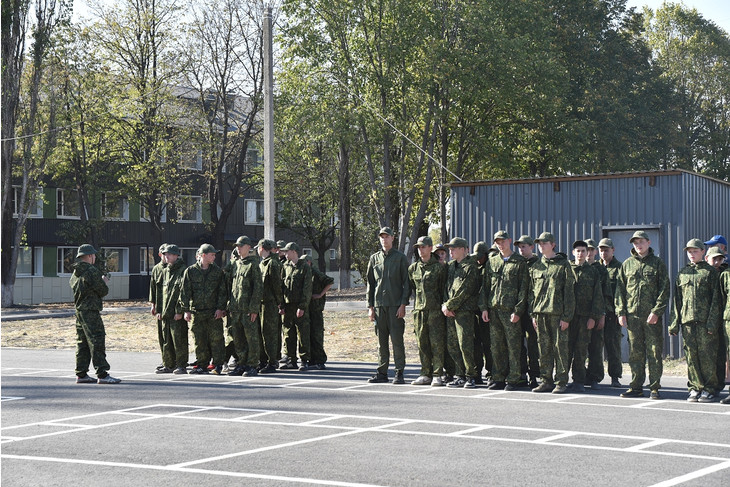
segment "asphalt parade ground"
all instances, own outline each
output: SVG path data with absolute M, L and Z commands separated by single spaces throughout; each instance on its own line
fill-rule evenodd
M 619 398 L 620 389 L 604 387 L 599 391 L 563 395 L 494 391 L 481 387 L 470 390 L 438 387 L 366 383 L 375 366 L 367 363 L 329 363 L 327 369 L 303 372 L 292 370 L 254 377 L 155 375 L 154 369 L 160 358 L 154 353 L 110 353 L 111 374 L 124 380 L 118 385 L 75 384 L 73 351 L 1 349 L 0 467 L 2 487 L 38 485 L 118 486 L 243 485 L 283 486 L 294 485 L 379 486 L 388 485 L 525 485 L 730 486 L 730 405 L 686 403 L 685 378 L 664 378 L 661 400 Z M 418 376 L 417 364 L 407 366 L 406 382 Z

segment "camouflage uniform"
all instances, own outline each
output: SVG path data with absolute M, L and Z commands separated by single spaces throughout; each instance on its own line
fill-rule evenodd
M 491 348 L 491 342 L 489 324 L 483 321 L 481 313 L 477 313 L 475 325 L 475 358 L 477 373 L 481 375 L 482 368 L 486 370 L 485 377 L 491 379 L 494 366 Z M 479 311 L 488 310 L 488 291 L 490 282 L 489 273 L 489 262 L 488 255 L 485 261 L 482 265 L 477 262 L 481 282 L 479 294 Z M 483 383 L 478 376 L 476 383 Z
M 572 374 L 573 382 L 581 385 L 586 382 L 586 361 L 589 344 L 590 332 L 587 328 L 588 319 L 593 319 L 596 326 L 600 318 L 604 313 L 604 306 L 602 290 L 601 275 L 595 266 L 586 262 L 582 266 L 571 261 L 571 267 L 577 279 L 574 286 L 575 298 L 575 312 L 568 329 L 569 337 L 570 362 L 572 362 Z
M 106 359 L 105 346 L 105 328 L 99 312 L 103 309 L 102 298 L 108 294 L 108 286 L 104 281 L 98 268 L 84 261 L 76 261 L 73 265 L 73 273 L 70 279 L 70 284 L 74 297 L 77 339 L 75 372 L 78 377 L 83 377 L 87 375 L 90 362 L 94 365 L 98 379 L 107 377 L 110 366 Z
M 608 375 L 613 379 L 618 379 L 622 377 L 622 366 L 621 349 L 622 331 L 615 310 L 615 295 L 618 276 L 622 263 L 614 256 L 608 265 L 604 265 L 608 274 L 608 281 L 611 291 L 612 300 L 605 300 L 606 310 L 606 319 L 604 329 L 604 342 L 608 367 Z
M 274 366 L 281 357 L 281 331 L 282 321 L 279 311 L 283 306 L 284 301 L 283 292 L 282 267 L 278 255 L 272 253 L 259 263 L 263 286 L 263 296 L 261 304 L 260 318 L 262 344 L 260 358 L 260 363 Z
M 441 309 L 447 276 L 447 268 L 445 264 L 441 264 L 437 256 L 432 253 L 429 261 L 423 262 L 420 258 L 408 268 L 411 290 L 412 288 L 415 294 L 413 311 L 414 329 L 418 344 L 421 367 L 420 375 L 428 377 L 440 376 L 443 372 L 443 366 L 446 343 L 446 321 Z
M 260 356 L 260 329 L 258 318 L 253 321 L 249 318 L 251 314 L 259 315 L 261 304 L 263 286 L 258 256 L 247 256 L 231 262 L 232 267 L 228 282 L 230 293 L 226 326 L 228 338 L 227 348 L 237 357 L 238 366 L 254 368 L 258 367 Z
M 726 268 L 721 273 L 719 278 L 720 294 L 720 304 L 721 322 L 720 326 L 724 328 L 724 343 L 720 343 L 720 348 L 723 348 L 725 353 L 723 354 L 726 361 L 730 353 L 730 269 Z M 719 393 L 724 387 L 724 381 L 719 383 Z M 728 400 L 729 395 L 724 400 Z
M 560 321 L 570 322 L 573 318 L 575 309 L 575 297 L 574 290 L 575 278 L 565 254 L 559 253 L 549 259 L 543 256 L 529 268 L 531 284 L 529 289 L 528 300 L 529 305 L 528 312 L 536 322 L 539 346 L 541 377 L 544 384 L 566 386 L 568 381 L 569 353 L 569 330 L 560 330 Z M 556 371 L 553 379 L 553 370 Z
M 156 313 L 160 313 L 163 306 L 163 300 L 164 272 L 167 265 L 163 260 L 153 266 L 150 277 L 149 301 L 155 307 Z M 163 329 L 163 320 L 156 320 L 157 322 L 158 340 L 164 364 L 164 349 L 165 339 Z
M 223 320 L 214 318 L 215 310 L 226 310 L 228 293 L 224 271 L 213 262 L 205 271 L 201 266 L 199 262 L 185 269 L 183 280 L 183 284 L 180 294 L 180 307 L 184 313 L 191 312 L 193 316 L 191 328 L 195 341 L 196 366 L 206 369 L 212 357 L 214 366 L 222 366 L 225 359 L 225 350 L 223 330 Z
M 299 358 L 303 367 L 310 361 L 310 335 L 309 308 L 312 292 L 312 270 L 305 260 L 300 258 L 295 265 L 290 260 L 283 266 L 283 274 L 284 310 L 285 310 L 283 327 L 284 339 L 284 352 L 290 359 L 292 364 L 296 366 L 297 358 L 297 344 L 299 351 Z M 303 309 L 304 315 L 300 318 L 296 317 L 298 309 Z
M 539 351 L 537 333 L 533 325 L 531 316 L 527 311 L 521 317 L 520 321 L 523 335 L 520 360 L 521 368 L 521 375 L 524 379 L 529 373 L 530 380 L 534 387 L 536 379 L 540 376 Z M 538 256 L 534 255 L 527 261 L 528 271 L 525 285 L 528 289 L 528 295 L 530 286 L 529 275 L 529 269 L 533 264 L 539 260 Z
M 455 318 L 447 320 L 447 343 L 448 351 L 455 363 L 455 376 L 465 376 L 476 380 L 480 373 L 476 368 L 474 352 L 474 337 L 475 315 L 479 309 L 478 300 L 482 280 L 475 257 L 468 255 L 459 262 L 453 260 L 448 263 L 448 274 L 444 304 L 448 310 L 455 313 Z
M 314 364 L 325 364 L 327 360 L 327 356 L 324 347 L 324 320 L 323 313 L 326 303 L 326 294 L 320 298 L 316 299 L 312 298 L 310 302 L 309 312 L 310 316 L 310 362 Z M 312 288 L 312 295 L 322 293 L 325 287 L 334 283 L 334 279 L 316 268 L 312 266 L 313 281 Z
M 631 390 L 641 390 L 646 376 L 645 366 L 648 361 L 650 388 L 653 392 L 659 389 L 663 366 L 664 331 L 662 324 L 662 318 L 669 303 L 670 285 L 666 266 L 662 260 L 654 254 L 653 249 L 649 248 L 648 254 L 642 259 L 633 248 L 630 256 L 623 264 L 618 276 L 615 300 L 616 315 L 627 317 L 630 352 L 629 362 L 632 373 Z M 648 324 L 646 320 L 651 312 L 660 317 L 656 324 Z
M 162 306 L 159 311 L 162 316 L 164 340 L 163 357 L 163 365 L 167 368 L 186 368 L 188 361 L 189 350 L 188 339 L 188 323 L 182 318 L 176 321 L 173 317 L 177 314 L 183 315 L 179 300 L 186 264 L 182 258 L 178 258 L 173 264 L 165 267 L 163 283 Z
M 688 372 L 688 389 L 700 392 L 705 391 L 713 395 L 718 393 L 720 389 L 717 377 L 718 325 L 720 310 L 719 273 L 709 264 L 703 260 L 696 264 L 690 263 L 680 270 L 675 281 L 669 330 L 669 334 L 676 335 L 681 327 Z
M 605 320 L 603 328 L 598 329 L 598 319 L 594 328 L 588 331 L 588 341 L 586 375 L 586 383 L 599 383 L 605 378 L 605 372 L 603 360 L 603 356 L 605 329 Z M 606 317 L 606 311 L 607 303 L 613 303 L 613 290 L 609 280 L 608 270 L 598 261 L 594 261 L 591 265 L 598 270 L 600 276 L 603 310 L 600 318 Z
M 509 316 L 513 313 L 519 317 L 525 316 L 527 310 L 528 278 L 528 269 L 527 262 L 521 255 L 513 253 L 506 260 L 498 253 L 489 258 L 488 270 L 489 284 L 488 294 L 490 339 L 493 362 L 492 380 L 496 382 L 502 382 L 506 381 L 510 384 L 515 385 L 519 382 L 521 373 L 520 364 L 520 357 L 522 345 L 522 327 L 520 322 L 512 323 Z

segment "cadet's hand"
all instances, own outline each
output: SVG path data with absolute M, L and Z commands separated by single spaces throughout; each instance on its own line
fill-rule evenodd
M 594 319 L 591 318 L 587 320 L 587 328 L 588 330 L 592 330 L 595 326 L 595 324 L 596 324 Z
M 256 313 L 250 313 L 250 321 L 253 322 L 257 319 L 258 314 Z
M 569 326 L 569 322 L 563 321 L 561 319 L 560 323 L 560 327 L 561 331 L 565 331 Z
M 375 315 L 374 308 L 369 306 L 368 313 L 369 320 L 374 322 L 375 320 Z
M 318 294 L 313 294 L 312 297 L 313 301 L 315 299 L 319 299 L 324 295 L 321 293 L 316 293 Z
M 404 305 L 400 305 L 396 313 L 396 318 L 400 319 L 405 317 L 406 311 L 406 306 Z
M 535 318 L 532 319 L 533 328 L 534 328 L 536 332 L 538 328 L 537 322 Z
M 224 317 L 225 315 L 225 311 L 221 310 L 216 310 L 214 316 L 215 319 L 220 319 Z
M 160 313 L 158 313 L 155 315 L 157 320 L 162 320 L 162 317 Z
M 177 313 L 174 316 L 174 320 L 179 320 L 183 318 L 183 314 Z
M 188 311 L 187 310 L 184 314 L 184 317 L 185 321 L 189 321 L 188 322 L 192 320 L 192 313 Z
M 304 316 L 304 310 L 302 309 L 297 309 L 296 316 L 298 318 L 300 318 Z
M 486 322 L 487 324 L 490 320 L 489 319 L 489 314 L 487 310 L 483 310 L 485 311 L 482 311 L 482 321 Z
M 103 275 L 102 278 L 104 281 L 104 282 L 108 284 L 110 280 L 110 277 L 106 275 Z
M 596 328 L 597 330 L 601 330 L 604 328 L 605 324 L 605 315 L 602 315 L 598 323 Z
M 653 313 L 653 312 L 651 313 L 650 313 L 646 321 L 649 324 L 655 324 L 658 322 L 659 318 L 659 316 Z
M 154 305 L 152 305 L 150 311 L 150 312 L 153 316 L 157 314 L 156 309 Z
M 279 309 L 279 314 L 281 315 L 285 315 L 285 309 L 281 307 Z
M 517 323 L 520 321 L 520 317 L 514 313 L 512 313 L 510 317 L 511 324 L 512 323 Z
M 625 316 L 619 316 L 618 320 L 620 325 L 621 326 L 625 328 L 627 327 L 627 317 Z

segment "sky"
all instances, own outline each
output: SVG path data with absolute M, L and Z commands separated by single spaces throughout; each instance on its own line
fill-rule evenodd
M 672 0 L 672 3 L 680 3 L 690 8 L 694 8 L 706 19 L 711 20 L 720 27 L 727 33 L 730 34 L 730 0 Z M 627 7 L 637 7 L 637 10 L 641 10 L 645 5 L 654 10 L 661 7 L 665 0 L 627 0 Z

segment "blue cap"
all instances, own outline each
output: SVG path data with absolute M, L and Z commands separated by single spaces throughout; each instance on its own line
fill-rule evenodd
M 726 246 L 726 248 L 728 244 L 727 241 L 725 237 L 721 235 L 715 235 L 709 240 L 705 242 L 703 242 L 707 245 L 712 245 L 721 244 Z

